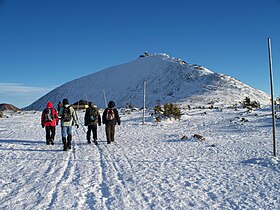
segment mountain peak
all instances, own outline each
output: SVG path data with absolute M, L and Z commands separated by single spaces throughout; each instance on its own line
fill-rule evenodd
M 52 101 L 56 104 L 64 98 L 68 98 L 71 104 L 82 99 L 89 101 L 93 101 L 98 107 L 105 107 L 104 92 L 108 101 L 113 99 L 119 107 L 123 107 L 129 103 L 139 107 L 143 107 L 143 81 L 146 81 L 147 87 L 147 92 L 146 101 L 148 107 L 155 106 L 157 102 L 164 103 L 176 102 L 186 104 L 207 103 L 214 103 L 235 104 L 243 100 L 248 96 L 253 100 L 259 101 L 262 104 L 269 104 L 269 96 L 265 93 L 259 90 L 253 88 L 229 76 L 213 72 L 202 66 L 195 64 L 190 64 L 181 59 L 172 57 L 164 53 L 152 54 L 146 52 L 137 59 L 127 63 L 111 67 L 89 75 L 71 81 L 53 90 L 25 109 L 37 109 L 42 110 L 48 101 Z

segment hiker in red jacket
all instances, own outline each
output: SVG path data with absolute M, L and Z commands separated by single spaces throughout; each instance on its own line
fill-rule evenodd
M 58 114 L 55 108 L 53 108 L 53 104 L 52 102 L 48 102 L 47 106 L 43 111 L 41 117 L 41 122 L 42 128 L 45 128 L 46 134 L 46 144 L 49 145 L 51 144 L 54 145 L 55 132 L 56 126 L 58 122 Z

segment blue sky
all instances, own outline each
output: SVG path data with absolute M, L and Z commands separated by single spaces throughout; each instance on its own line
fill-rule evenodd
M 166 53 L 174 57 L 181 58 L 189 63 L 198 64 L 204 66 L 212 71 L 229 75 L 249 85 L 264 91 L 270 94 L 267 38 L 271 37 L 273 61 L 275 96 L 280 96 L 280 0 L 237 0 L 233 1 L 225 0 L 143 0 L 139 1 L 127 0 L 98 0 L 0 0 L 0 103 L 11 103 L 21 108 L 30 104 L 54 88 L 74 79 L 96 72 L 108 67 L 132 61 L 145 51 L 152 53 Z

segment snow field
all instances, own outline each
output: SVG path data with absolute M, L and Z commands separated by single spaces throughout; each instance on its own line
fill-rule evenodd
M 83 118 L 84 112 L 78 112 L 80 124 L 80 129 L 74 128 L 73 143 L 73 149 L 66 152 L 62 151 L 60 126 L 57 126 L 55 144 L 51 146 L 45 144 L 45 133 L 40 124 L 40 112 L 23 112 L 19 114 L 12 114 L 7 118 L 0 119 L 0 165 L 1 169 L 0 186 L 0 209 L 63 209 L 276 209 L 280 209 L 279 186 L 279 159 L 271 157 L 272 149 L 271 119 L 269 110 L 264 109 L 249 113 L 242 109 L 236 111 L 232 109 L 216 110 L 194 110 L 187 111 L 180 121 L 170 121 L 157 124 L 148 115 L 146 124 L 142 125 L 142 112 L 134 112 L 130 114 L 121 115 L 122 124 L 116 127 L 116 140 L 113 144 L 107 145 L 104 125 L 98 128 L 98 137 L 99 145 L 88 145 L 85 137 L 87 128 L 83 126 Z M 198 133 L 207 139 L 200 141 L 191 136 Z M 181 139 L 184 135 L 189 138 Z

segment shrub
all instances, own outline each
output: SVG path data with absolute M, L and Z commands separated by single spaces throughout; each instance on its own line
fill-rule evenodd
M 182 114 L 180 108 L 176 105 L 172 103 L 165 103 L 167 104 L 163 105 L 163 109 L 160 105 L 158 105 L 154 107 L 154 111 L 156 115 L 156 121 L 159 122 L 163 119 L 170 118 L 170 119 L 173 118 L 176 120 L 180 119 L 180 118 Z
M 252 100 L 248 97 L 247 97 L 243 100 L 242 104 L 244 109 L 245 108 L 251 109 L 254 108 L 260 108 L 260 103 L 256 101 L 250 101 Z

